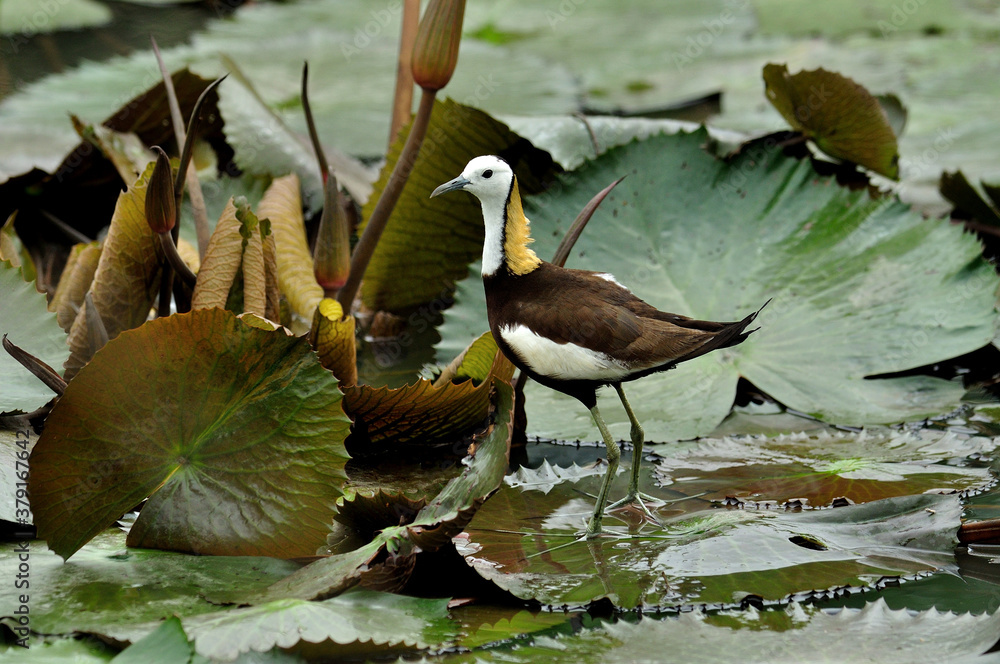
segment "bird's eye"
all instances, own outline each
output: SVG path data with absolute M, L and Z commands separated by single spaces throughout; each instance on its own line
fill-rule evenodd
M 488 179 L 492 177 L 493 173 L 492 169 L 487 169 L 482 173 L 482 177 Z

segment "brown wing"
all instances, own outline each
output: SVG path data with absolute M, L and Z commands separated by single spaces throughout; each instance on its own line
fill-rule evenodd
M 571 343 L 610 355 L 628 365 L 639 369 L 666 364 L 696 356 L 699 349 L 707 345 L 726 324 L 694 320 L 684 316 L 660 311 L 638 298 L 625 288 L 592 272 L 559 268 L 550 264 L 544 264 L 532 273 L 511 278 L 495 290 L 503 294 L 495 299 L 490 309 L 499 320 L 517 320 L 539 334 L 560 343 Z

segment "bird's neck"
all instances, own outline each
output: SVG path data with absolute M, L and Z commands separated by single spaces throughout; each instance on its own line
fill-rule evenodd
M 524 214 L 516 177 L 506 200 L 482 201 L 486 234 L 483 251 L 482 270 L 483 277 L 493 275 L 503 268 L 515 275 L 523 275 L 535 270 L 542 262 L 528 246 L 533 240 L 530 235 L 529 221 Z

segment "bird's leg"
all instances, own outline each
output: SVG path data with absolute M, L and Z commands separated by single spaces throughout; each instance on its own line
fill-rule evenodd
M 627 494 L 625 498 L 616 502 L 608 507 L 611 509 L 635 502 L 650 520 L 655 523 L 659 523 L 650 511 L 643 501 L 662 502 L 654 497 L 639 492 L 638 485 L 644 439 L 644 432 L 633 411 L 620 383 L 616 383 L 615 387 L 631 423 L 630 435 L 633 448 L 631 475 Z
M 594 511 L 587 526 L 586 535 L 589 539 L 598 535 L 602 532 L 602 520 L 610 486 L 617 471 L 620 457 L 619 447 L 611 435 L 596 405 L 589 409 L 600 431 L 607 449 L 608 468 L 600 489 Z

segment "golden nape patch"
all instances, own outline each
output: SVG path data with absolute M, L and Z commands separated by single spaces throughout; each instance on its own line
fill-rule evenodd
M 506 209 L 504 252 L 509 269 L 515 274 L 526 274 L 537 268 L 542 262 L 537 256 L 527 245 L 534 240 L 530 237 L 529 221 L 524 214 L 517 182 L 515 178 Z

